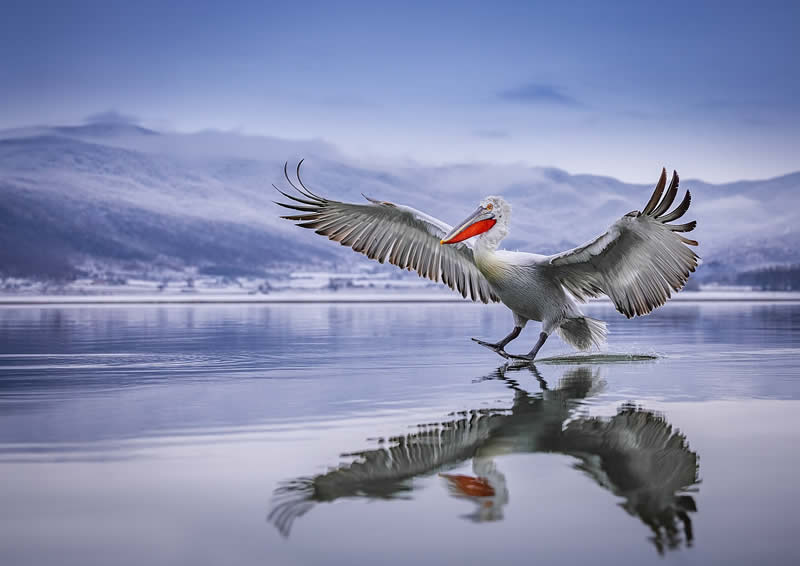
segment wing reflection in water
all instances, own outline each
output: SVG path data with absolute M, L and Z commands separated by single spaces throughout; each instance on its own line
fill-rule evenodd
M 659 552 L 693 542 L 690 513 L 696 510 L 694 499 L 686 492 L 698 483 L 698 455 L 690 450 L 684 436 L 673 428 L 662 415 L 628 404 L 622 405 L 613 417 L 586 417 L 578 414 L 582 400 L 597 393 L 603 386 L 596 369 L 586 366 L 572 368 L 565 372 L 555 389 L 550 389 L 533 366 L 515 367 L 503 366 L 484 379 L 501 379 L 515 392 L 511 409 L 483 409 L 458 413 L 453 420 L 435 425 L 421 425 L 418 432 L 389 439 L 388 446 L 347 455 L 356 460 L 320 475 L 289 480 L 275 490 L 272 508 L 267 518 L 287 537 L 294 520 L 309 511 L 315 504 L 347 497 L 386 499 L 407 497 L 413 486 L 410 479 L 439 472 L 451 494 L 475 502 L 474 512 L 466 516 L 475 522 L 503 519 L 503 508 L 509 499 L 509 489 L 495 459 L 505 454 L 543 452 L 566 454 L 576 459 L 575 468 L 585 473 L 601 486 L 622 499 L 621 506 L 649 526 L 653 532 L 652 540 Z M 538 381 L 542 391 L 532 395 L 510 376 L 515 371 L 530 371 Z M 443 472 L 471 459 L 474 476 L 449 474 Z

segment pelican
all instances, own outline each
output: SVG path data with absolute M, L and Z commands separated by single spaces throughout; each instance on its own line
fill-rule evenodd
M 509 233 L 511 207 L 501 196 L 489 196 L 483 199 L 475 211 L 454 227 L 413 208 L 364 196 L 367 204 L 346 203 L 321 197 L 307 188 L 300 176 L 301 160 L 296 167 L 296 183 L 290 177 L 285 163 L 283 175 L 297 194 L 290 194 L 273 185 L 289 202 L 276 202 L 281 206 L 301 213 L 280 217 L 287 219 L 382 263 L 386 262 L 416 272 L 421 276 L 446 285 L 472 301 L 501 302 L 513 312 L 514 326 L 508 335 L 494 343 L 472 339 L 504 357 L 532 361 L 551 333 L 557 332 L 564 341 L 578 350 L 585 351 L 605 344 L 607 332 L 605 322 L 584 316 L 576 302 L 607 294 L 620 313 L 630 318 L 647 314 L 667 301 L 673 292 L 681 290 L 697 266 L 699 257 L 688 247 L 699 244 L 679 234 L 695 229 L 696 221 L 673 225 L 689 208 L 691 196 L 687 190 L 680 204 L 670 211 L 678 191 L 679 177 L 674 171 L 668 187 L 666 168 L 662 171 L 651 197 L 642 210 L 627 213 L 596 238 L 576 248 L 552 256 L 498 249 L 499 244 Z M 504 350 L 531 320 L 541 322 L 540 337 L 527 355 L 514 355 Z

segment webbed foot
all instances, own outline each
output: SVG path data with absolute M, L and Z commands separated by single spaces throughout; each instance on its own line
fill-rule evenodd
M 473 337 L 472 340 L 481 345 L 490 349 L 495 352 L 499 355 L 506 359 L 509 359 L 513 357 L 504 350 L 504 345 L 497 343 L 491 343 L 483 341 Z

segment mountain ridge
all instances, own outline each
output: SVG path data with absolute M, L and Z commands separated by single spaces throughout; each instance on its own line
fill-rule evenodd
M 612 177 L 570 173 L 554 167 L 531 167 L 519 164 L 457 164 L 433 166 L 406 163 L 382 165 L 380 169 L 344 158 L 333 145 L 317 140 L 299 141 L 221 133 L 183 134 L 159 132 L 131 124 L 93 123 L 82 126 L 41 127 L 0 132 L 0 274 L 31 277 L 73 276 L 93 270 L 140 274 L 210 269 L 216 272 L 259 273 L 288 267 L 351 265 L 367 260 L 279 219 L 271 183 L 281 184 L 284 159 L 309 156 L 304 165 L 304 181 L 330 198 L 363 202 L 362 194 L 412 206 L 454 224 L 486 194 L 500 194 L 512 203 L 512 233 L 503 246 L 550 254 L 577 245 L 601 233 L 617 217 L 643 206 L 653 186 L 624 182 Z M 800 199 L 800 171 L 762 180 L 717 184 L 685 179 L 680 185 L 693 191 L 693 203 L 687 217 L 697 218 L 701 256 L 724 267 L 713 273 L 735 273 L 768 265 L 800 262 L 797 204 Z

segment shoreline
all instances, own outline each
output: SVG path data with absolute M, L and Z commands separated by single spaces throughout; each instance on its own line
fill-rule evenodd
M 0 307 L 30 306 L 105 305 L 159 305 L 180 304 L 184 305 L 201 304 L 337 304 L 404 303 L 451 303 L 476 304 L 457 295 L 450 296 L 436 293 L 410 293 L 386 294 L 334 293 L 316 294 L 294 293 L 277 293 L 269 295 L 171 295 L 164 296 L 154 295 L 17 295 L 0 296 Z M 747 303 L 785 303 L 800 302 L 800 292 L 704 292 L 681 292 L 668 301 L 687 303 L 695 302 L 710 303 L 742 302 Z M 610 300 L 606 298 L 588 300 L 588 304 L 601 303 L 610 304 Z

